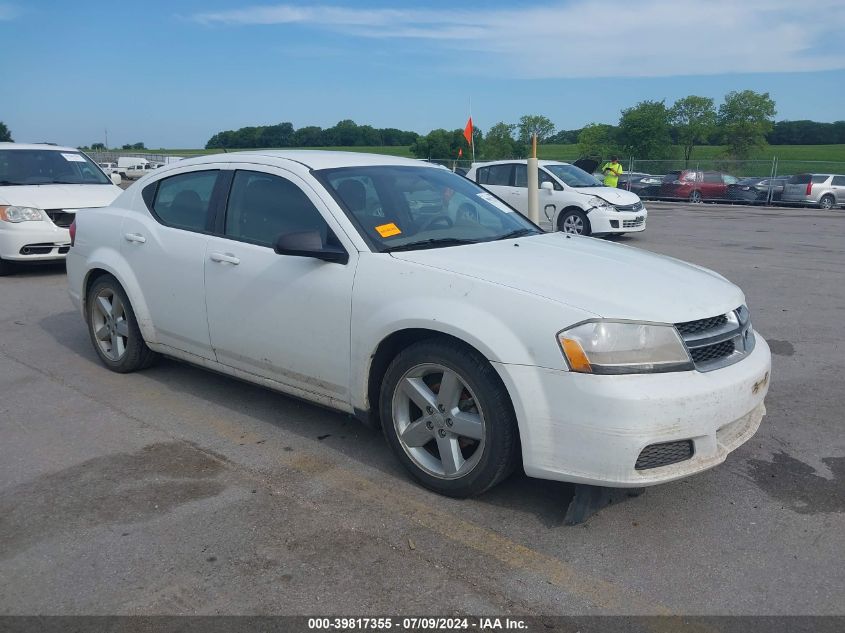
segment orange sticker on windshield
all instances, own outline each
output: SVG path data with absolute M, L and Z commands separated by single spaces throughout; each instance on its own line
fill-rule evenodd
M 401 230 L 393 223 L 390 223 L 381 225 L 374 227 L 381 237 L 385 238 L 401 234 Z

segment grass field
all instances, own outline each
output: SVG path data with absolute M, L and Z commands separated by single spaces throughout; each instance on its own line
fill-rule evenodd
M 782 161 L 810 161 L 845 162 L 845 144 L 837 145 L 771 145 L 755 152 L 750 156 L 751 160 L 770 160 L 775 157 Z M 579 156 L 577 144 L 549 144 L 539 146 L 538 152 L 539 158 L 553 160 L 573 160 Z M 726 159 L 726 150 L 724 146 L 697 146 L 694 151 L 691 160 L 713 160 Z M 672 158 L 679 159 L 683 158 L 680 148 L 674 148 L 675 152 Z

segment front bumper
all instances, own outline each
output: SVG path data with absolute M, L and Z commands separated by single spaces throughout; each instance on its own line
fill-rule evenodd
M 771 367 L 771 356 L 767 343 L 758 334 L 755 350 L 741 361 L 724 368 L 704 373 L 693 371 L 670 373 L 611 376 L 589 375 L 537 367 L 494 363 L 512 398 L 519 425 L 525 473 L 532 477 L 614 487 L 640 487 L 676 480 L 713 467 L 725 460 L 726 456 L 754 435 L 765 412 L 764 399 L 768 389 Z M 693 457 L 677 463 L 641 470 L 635 468 L 638 456 L 648 445 L 689 440 L 693 443 Z
M 644 206 L 640 211 L 635 212 L 595 209 L 587 214 L 590 224 L 592 234 L 602 234 L 640 232 L 645 230 L 648 214 L 647 210 Z
M 70 235 L 68 229 L 57 226 L 50 221 L 11 223 L 0 221 L 0 258 L 10 261 L 39 261 L 64 259 L 70 244 Z

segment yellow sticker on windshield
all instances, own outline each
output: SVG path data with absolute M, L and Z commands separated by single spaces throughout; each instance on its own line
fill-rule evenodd
M 381 225 L 374 227 L 381 237 L 385 238 L 401 234 L 401 230 L 393 223 L 390 223 Z

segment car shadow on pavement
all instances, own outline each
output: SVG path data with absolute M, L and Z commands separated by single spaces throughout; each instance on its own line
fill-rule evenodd
M 136 375 L 156 382 L 162 393 L 171 392 L 182 402 L 190 402 L 190 398 L 198 399 L 230 412 L 223 416 L 237 425 L 238 418 L 244 418 L 245 435 L 251 436 L 256 433 L 254 426 L 245 432 L 250 419 L 267 424 L 266 437 L 249 440 L 254 444 L 262 444 L 274 434 L 274 429 L 294 434 L 312 443 L 338 452 L 346 457 L 378 471 L 393 479 L 413 484 L 412 480 L 393 455 L 379 430 L 372 429 L 347 414 L 330 410 L 278 392 L 183 362 L 163 357 L 153 366 Z M 565 483 L 528 478 L 519 466 L 516 472 L 505 481 L 471 502 L 494 506 L 535 516 L 541 524 L 549 528 L 562 527 L 567 507 L 574 493 L 574 486 Z M 74 310 L 47 316 L 39 322 L 40 326 L 58 343 L 103 372 L 104 381 L 113 375 L 101 365 L 92 347 L 83 320 Z M 133 380 L 131 374 L 120 379 Z M 278 437 L 281 443 L 286 444 L 284 437 Z
M 37 278 L 41 277 L 66 274 L 65 261 L 51 261 L 40 263 L 22 263 L 14 262 L 11 274 L 6 278 L 13 280 L 19 278 Z

